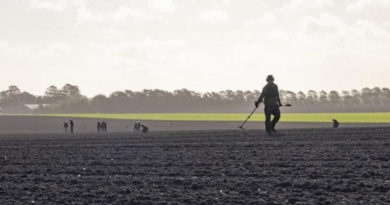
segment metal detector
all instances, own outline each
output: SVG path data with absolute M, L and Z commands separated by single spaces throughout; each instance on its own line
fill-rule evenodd
M 250 118 L 252 114 L 256 111 L 258 107 L 255 107 L 252 112 L 251 112 L 247 118 L 238 128 L 243 129 L 245 129 L 243 127 L 245 124 Z
M 258 107 L 255 107 L 253 110 L 246 119 L 238 128 L 243 129 L 245 128 L 243 127 L 250 118 L 255 111 L 256 111 Z M 292 107 L 292 105 L 290 104 L 283 104 L 285 105 L 281 105 L 281 107 Z

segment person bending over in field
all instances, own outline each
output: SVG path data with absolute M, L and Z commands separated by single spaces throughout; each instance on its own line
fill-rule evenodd
M 339 122 L 335 119 L 331 120 L 333 121 L 333 128 L 338 128 L 339 126 Z
M 133 132 L 139 133 L 140 132 L 144 133 L 148 132 L 149 128 L 145 125 L 138 121 L 134 124 Z
M 282 106 L 279 95 L 278 87 L 274 82 L 274 78 L 272 75 L 268 75 L 266 79 L 267 83 L 264 87 L 260 96 L 256 102 L 255 101 L 255 106 L 258 107 L 260 103 L 262 103 L 263 102 L 265 106 L 264 111 L 266 120 L 265 121 L 266 132 L 268 133 L 277 132 L 275 128 L 275 127 L 281 116 L 280 109 L 278 108 Z M 271 122 L 271 115 L 275 116 L 274 117 Z
M 68 124 L 66 121 L 65 121 L 63 126 L 66 134 L 68 131 Z

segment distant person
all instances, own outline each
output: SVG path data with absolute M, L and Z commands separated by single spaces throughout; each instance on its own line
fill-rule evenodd
M 71 120 L 69 120 L 70 130 L 71 133 L 75 132 L 74 131 L 74 122 Z
M 101 125 L 101 128 L 102 132 L 107 132 L 107 124 L 104 120 Z
M 139 133 L 140 132 L 144 133 L 148 132 L 149 128 L 145 125 L 142 123 L 138 121 L 134 124 L 133 132 Z
M 97 131 L 100 132 L 101 130 L 101 123 L 99 122 L 97 122 Z
M 338 128 L 339 126 L 339 122 L 335 119 L 331 120 L 333 121 L 333 128 Z
M 258 107 L 260 103 L 262 103 L 263 102 L 265 106 L 264 111 L 266 120 L 265 121 L 266 132 L 270 134 L 273 132 L 277 132 L 275 128 L 275 127 L 279 120 L 281 116 L 280 107 L 282 106 L 279 95 L 278 87 L 274 82 L 274 78 L 272 75 L 268 75 L 266 79 L 267 83 L 264 87 L 260 96 L 256 102 L 255 101 L 255 106 Z M 275 116 L 274 117 L 271 122 L 271 115 Z
M 65 121 L 63 126 L 65 131 L 66 134 L 68 132 L 68 128 L 69 126 L 67 122 Z
M 138 121 L 136 122 L 135 123 L 133 128 L 133 132 L 139 132 L 140 131 L 140 127 L 141 123 Z

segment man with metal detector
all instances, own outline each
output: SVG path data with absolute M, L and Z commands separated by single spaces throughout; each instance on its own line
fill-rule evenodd
M 259 104 L 263 102 L 265 106 L 264 111 L 266 120 L 265 121 L 266 132 L 268 133 L 277 132 L 275 128 L 276 125 L 280 118 L 281 114 L 279 107 L 283 106 L 282 105 L 279 95 L 278 87 L 274 82 L 274 78 L 272 75 L 268 75 L 266 79 L 267 83 L 264 87 L 260 96 L 256 102 L 255 103 L 256 109 L 259 105 Z M 274 117 L 271 122 L 271 115 L 275 116 Z

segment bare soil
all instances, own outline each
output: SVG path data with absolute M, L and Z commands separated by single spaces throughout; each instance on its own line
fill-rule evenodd
M 68 204 L 390 204 L 390 128 L 344 128 L 342 129 L 304 129 L 282 130 L 280 134 L 269 136 L 258 130 L 165 131 L 153 132 L 142 135 L 123 133 L 93 134 L 16 134 L 0 135 L 0 204 L 26 204 L 30 203 L 43 204 L 53 203 Z

